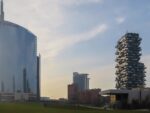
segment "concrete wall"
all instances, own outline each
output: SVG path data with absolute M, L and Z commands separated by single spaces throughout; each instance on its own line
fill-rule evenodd
M 138 102 L 146 101 L 144 100 L 150 101 L 150 88 L 146 88 L 142 89 L 138 88 L 136 89 L 132 89 L 134 90 L 129 91 L 128 103 L 131 104 L 133 100 L 140 101 Z M 149 98 L 149 99 L 148 100 L 148 98 Z

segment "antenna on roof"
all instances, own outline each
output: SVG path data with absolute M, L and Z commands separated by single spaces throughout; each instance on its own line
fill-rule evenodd
M 4 21 L 4 11 L 3 4 L 3 0 L 0 0 L 0 21 Z

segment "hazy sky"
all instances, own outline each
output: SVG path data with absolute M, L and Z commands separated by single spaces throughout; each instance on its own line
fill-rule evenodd
M 72 73 L 76 71 L 90 74 L 90 88 L 96 88 L 109 89 L 115 87 L 115 46 L 119 38 L 127 32 L 135 32 L 139 33 L 143 40 L 141 45 L 143 49 L 142 54 L 143 52 L 142 60 L 145 64 L 147 68 L 147 86 L 150 86 L 150 19 L 150 0 L 4 0 L 5 6 L 5 16 L 6 20 L 16 23 L 25 27 L 37 35 L 38 39 L 38 51 L 42 56 L 42 96 L 48 96 L 52 98 L 67 97 L 67 85 L 72 83 Z

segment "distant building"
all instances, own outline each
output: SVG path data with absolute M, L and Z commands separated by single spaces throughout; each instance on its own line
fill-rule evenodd
M 68 99 L 70 103 L 77 103 L 78 97 L 78 91 L 79 93 L 77 85 L 73 84 L 70 85 L 68 85 Z
M 100 104 L 100 100 L 101 96 L 100 95 L 101 89 L 91 89 L 89 90 L 84 91 L 80 92 L 79 93 L 78 98 L 78 102 L 81 104 L 93 105 L 96 106 Z
M 89 89 L 89 81 L 88 74 L 79 74 L 78 72 L 74 72 L 73 75 L 73 84 L 76 84 L 79 90 L 80 91 L 84 91 Z
M 50 101 L 51 100 L 50 97 L 41 97 L 40 100 L 43 101 Z
M 92 89 L 81 91 L 80 92 L 76 84 L 70 84 L 72 85 L 68 85 L 68 99 L 69 103 L 75 104 L 79 104 L 94 105 L 98 105 L 100 102 L 100 94 L 101 90 L 99 89 Z
M 27 101 L 35 101 L 36 95 L 35 95 L 31 93 L 23 93 L 19 92 L 13 93 L 2 93 L 1 91 L 0 96 L 0 102 L 9 102 L 20 101 L 18 102 L 22 101 L 20 102 Z
M 140 62 L 141 50 L 140 44 L 142 39 L 139 36 L 139 34 L 133 33 L 127 33 L 119 40 L 117 46 L 116 45 L 117 50 L 116 55 L 117 55 L 116 62 L 117 62 L 116 69 L 117 69 L 116 74 L 117 75 L 116 80 L 116 88 L 119 89 L 126 89 L 139 88 L 145 87 L 145 68 L 144 64 Z
M 97 106 L 100 101 L 100 91 L 102 90 L 98 89 L 89 89 L 89 81 L 88 74 L 79 74 L 78 72 L 74 72 L 73 75 L 73 84 L 68 85 L 68 99 L 69 103 L 78 104 L 82 104 L 93 105 L 95 106 L 96 104 Z

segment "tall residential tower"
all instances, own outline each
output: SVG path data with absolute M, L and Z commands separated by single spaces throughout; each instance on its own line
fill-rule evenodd
M 116 88 L 119 89 L 130 89 L 134 88 L 145 87 L 145 68 L 144 64 L 140 62 L 141 52 L 141 46 L 140 48 L 141 40 L 142 40 L 139 36 L 139 34 L 133 33 L 127 33 L 119 40 L 117 45 L 116 47 L 117 49 L 116 56 L 117 54 L 116 63 L 117 61 L 116 70 L 117 68 L 116 73 L 117 77 L 116 78 Z

